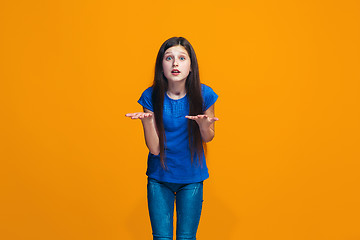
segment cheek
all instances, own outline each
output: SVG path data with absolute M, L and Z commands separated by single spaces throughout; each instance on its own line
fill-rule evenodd
M 188 73 L 191 69 L 191 67 L 190 63 L 188 63 L 185 68 Z
M 167 62 L 163 62 L 162 67 L 163 65 L 163 70 L 165 71 L 170 69 L 171 67 L 171 63 Z

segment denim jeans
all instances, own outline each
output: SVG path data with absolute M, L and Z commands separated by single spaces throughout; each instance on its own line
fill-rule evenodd
M 188 184 L 182 184 L 163 182 L 158 181 L 152 178 L 148 178 L 147 190 L 148 206 L 153 235 L 153 240 L 166 240 L 173 239 L 173 224 L 174 200 L 176 203 L 177 221 L 176 226 L 176 240 L 195 240 L 198 226 L 202 209 L 203 195 L 203 182 L 192 183 Z

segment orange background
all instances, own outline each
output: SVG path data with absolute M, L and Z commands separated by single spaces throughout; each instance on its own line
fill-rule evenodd
M 79 240 L 152 239 L 146 204 L 146 164 L 147 150 L 144 142 L 141 123 L 124 117 L 125 113 L 142 110 L 137 101 L 142 91 L 152 83 L 156 54 L 162 43 L 171 36 L 184 36 L 192 43 L 197 54 L 202 82 L 212 87 L 220 95 L 215 108 L 220 121 L 216 123 L 216 137 L 208 146 L 208 163 L 210 178 L 205 181 L 204 206 L 197 239 L 236 240 L 360 240 L 360 173 L 360 105 L 359 82 L 360 44 L 360 1 L 281 0 L 275 1 L 246 0 L 202 1 L 123 1 L 99 0 L 95 1 L 1 1 L 0 6 L 0 97 L 1 101 L 0 238 L 5 240 L 24 239 Z

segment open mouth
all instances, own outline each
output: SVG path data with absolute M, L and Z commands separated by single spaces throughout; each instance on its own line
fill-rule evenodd
M 179 75 L 180 73 L 180 71 L 176 69 L 175 69 L 170 72 L 174 75 Z

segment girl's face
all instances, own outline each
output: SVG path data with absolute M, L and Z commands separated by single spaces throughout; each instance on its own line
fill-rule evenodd
M 186 79 L 188 75 L 191 70 L 191 60 L 185 48 L 179 45 L 178 46 L 174 46 L 167 49 L 164 55 L 164 57 L 162 63 L 163 71 L 165 76 L 168 81 L 173 81 L 175 82 L 187 80 Z

